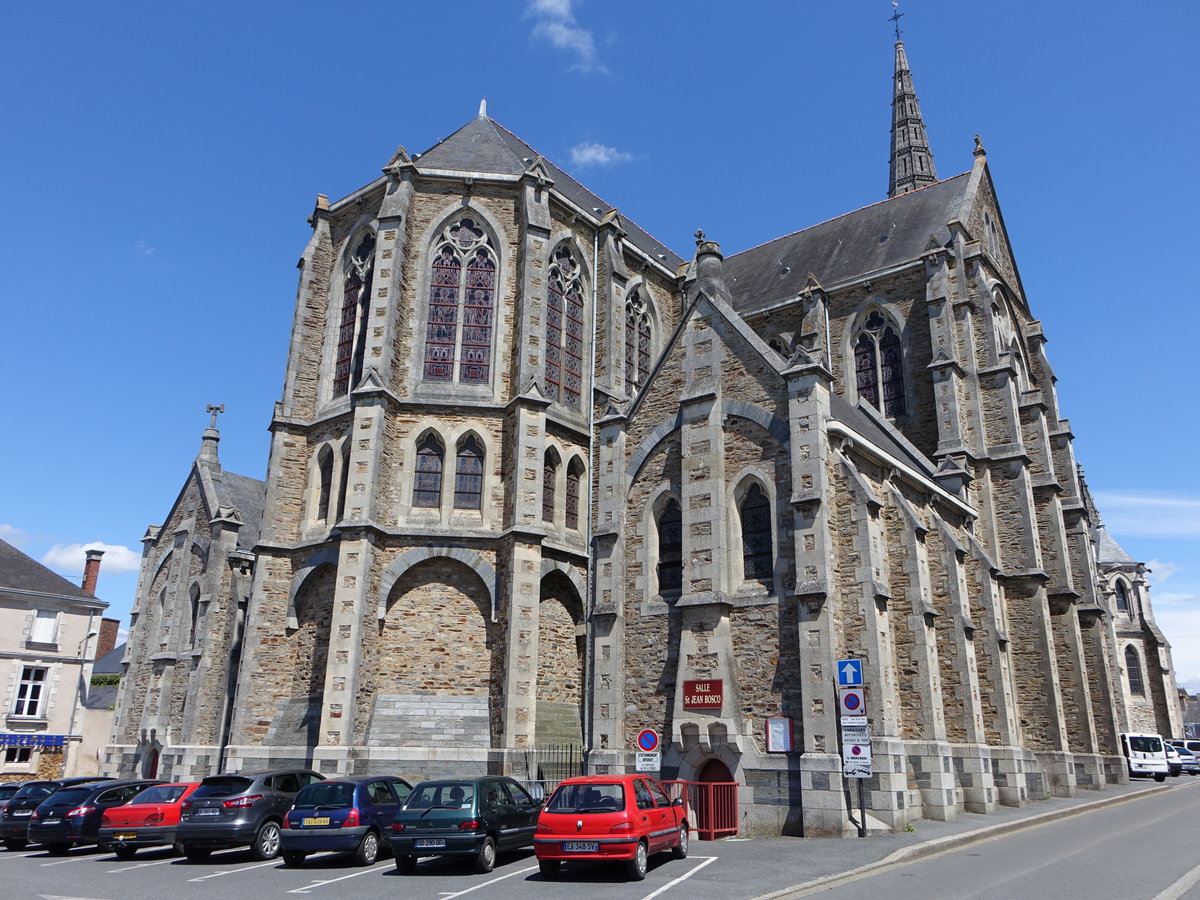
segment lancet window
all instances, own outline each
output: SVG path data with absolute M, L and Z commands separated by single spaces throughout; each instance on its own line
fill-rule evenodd
M 567 469 L 565 495 L 565 526 L 570 529 L 579 529 L 579 513 L 581 484 L 583 473 L 583 464 L 577 459 L 573 459 Z
M 682 550 L 682 519 L 680 505 L 673 499 L 667 502 L 657 520 L 658 542 L 658 562 L 657 566 L 658 590 L 660 595 L 679 594 L 682 589 L 683 559 Z
M 543 521 L 553 523 L 555 515 L 556 490 L 559 459 L 557 453 L 551 449 L 546 451 L 544 458 L 542 509 Z
M 327 445 L 321 450 L 318 460 L 318 468 L 319 488 L 317 508 L 317 519 L 324 521 L 329 518 L 333 479 L 333 454 Z
M 1132 646 L 1128 646 L 1125 651 L 1125 664 L 1130 693 L 1136 696 L 1145 696 L 1145 691 L 1141 669 L 1140 660 L 1136 650 Z
M 649 374 L 652 336 L 650 312 L 646 301 L 639 291 L 634 290 L 626 301 L 625 344 L 626 382 L 630 396 L 644 384 Z
M 548 274 L 546 325 L 546 386 L 549 398 L 575 410 L 580 410 L 583 376 L 584 289 L 581 269 L 570 248 L 564 245 L 555 250 Z
M 760 485 L 754 484 L 748 490 L 740 506 L 743 553 L 743 572 L 745 581 L 758 581 L 769 585 L 773 578 L 773 566 L 771 512 L 770 502 Z
M 486 385 L 490 380 L 497 266 L 495 253 L 484 230 L 471 218 L 464 218 L 446 228 L 434 252 L 431 273 L 423 378 L 428 382 Z
M 888 417 L 902 415 L 906 412 L 901 345 L 896 330 L 876 309 L 868 316 L 854 345 L 854 354 L 857 392 L 860 399 L 880 410 Z
M 475 435 L 469 435 L 458 444 L 456 459 L 456 470 L 454 504 L 455 509 L 477 510 L 481 509 L 483 486 L 484 460 L 484 451 Z
M 1123 581 L 1118 580 L 1115 584 L 1115 598 L 1117 610 L 1124 615 L 1130 615 L 1130 606 L 1128 592 Z
M 417 448 L 412 506 L 422 508 L 440 508 L 444 451 L 442 444 L 435 435 L 429 434 L 422 439 Z
M 372 291 L 375 248 L 375 234 L 366 230 L 347 258 L 343 282 L 343 295 L 334 378 L 334 396 L 344 396 L 361 380 L 365 353 L 368 311 Z

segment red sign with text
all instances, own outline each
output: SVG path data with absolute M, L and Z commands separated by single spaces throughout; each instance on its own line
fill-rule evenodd
M 723 680 L 713 680 L 684 680 L 683 685 L 684 694 L 683 703 L 683 709 L 721 709 L 723 704 Z

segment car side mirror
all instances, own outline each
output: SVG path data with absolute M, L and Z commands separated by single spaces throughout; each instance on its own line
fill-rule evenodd
M 672 803 L 672 806 L 680 807 L 684 806 L 684 799 L 681 797 L 676 797 Z

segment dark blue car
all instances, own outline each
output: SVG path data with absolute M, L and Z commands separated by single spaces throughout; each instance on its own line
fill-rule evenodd
M 294 804 L 284 818 L 282 832 L 282 856 L 286 866 L 300 866 L 309 853 L 327 851 L 354 852 L 357 864 L 371 866 L 378 857 L 380 846 L 400 805 L 411 791 L 411 786 L 402 778 L 386 775 L 327 780 L 307 786 L 297 794 Z

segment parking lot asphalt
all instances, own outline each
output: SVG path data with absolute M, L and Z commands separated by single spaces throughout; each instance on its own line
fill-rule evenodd
M 1041 799 L 1020 808 L 1001 807 L 989 815 L 964 814 L 952 822 L 917 821 L 910 832 L 841 839 L 764 838 L 692 843 L 688 859 L 675 861 L 666 853 L 653 858 L 646 881 L 631 884 L 620 869 L 567 865 L 556 881 L 543 880 L 529 851 L 502 857 L 493 873 L 478 875 L 457 860 L 422 859 L 413 875 L 400 875 L 389 858 L 367 868 L 356 867 L 346 855 L 317 854 L 298 868 L 285 868 L 279 860 L 255 862 L 242 850 L 218 853 L 204 863 L 189 863 L 164 851 L 142 853 L 127 862 L 91 848 L 79 848 L 57 858 L 34 846 L 18 852 L 0 851 L 0 874 L 6 895 L 58 900 L 138 900 L 168 896 L 174 900 L 303 895 L 333 897 L 351 893 L 370 896 L 397 895 L 446 900 L 469 894 L 473 900 L 528 900 L 532 896 L 563 896 L 623 900 L 680 897 L 720 900 L 782 900 L 820 884 L 832 884 L 866 871 L 942 852 L 994 836 L 1158 792 L 1200 788 L 1200 778 L 1183 777 L 1161 785 L 1149 782 L 1112 786 L 1102 792 L 1081 792 L 1078 797 Z

